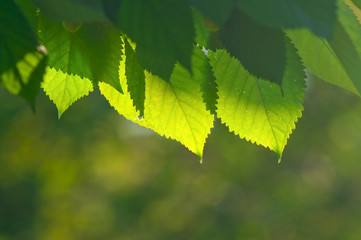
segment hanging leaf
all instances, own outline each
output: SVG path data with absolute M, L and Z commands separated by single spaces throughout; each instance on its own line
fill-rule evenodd
M 302 104 L 304 94 L 305 82 L 305 76 L 301 62 L 293 46 L 287 42 L 287 64 L 282 86 L 283 94 L 280 87 L 276 84 L 255 77 L 249 74 L 236 59 L 231 57 L 225 50 L 219 50 L 215 52 L 210 52 L 211 63 L 216 79 L 219 94 L 217 115 L 234 133 L 247 140 L 267 147 L 277 153 L 280 158 L 289 137 L 303 109 Z
M 329 38 L 333 37 L 333 30 L 337 19 L 336 12 L 337 9 L 336 4 L 337 0 L 275 0 L 271 1 L 267 0 L 254 0 L 250 1 L 246 0 L 238 0 L 238 5 L 246 14 L 259 23 L 278 28 L 307 28 L 312 30 L 316 34 L 322 37 Z
M 179 64 L 176 64 L 174 71 L 171 77 L 171 84 L 168 84 L 160 78 L 145 71 L 146 81 L 146 92 L 144 118 L 138 118 L 139 113 L 134 106 L 128 92 L 124 91 L 124 94 L 120 94 L 107 84 L 99 84 L 100 92 L 107 98 L 110 103 L 120 114 L 142 126 L 152 129 L 159 134 L 179 141 L 191 151 L 202 158 L 204 143 L 213 125 L 213 116 L 207 111 L 200 92 L 200 87 L 203 74 L 198 67 L 203 66 L 206 57 L 200 49 L 195 48 L 192 60 L 192 69 L 196 77 L 194 77 L 183 67 Z M 122 61 L 120 71 L 123 89 L 127 89 L 125 78 L 125 70 L 124 61 Z
M 137 111 L 139 111 L 139 115 L 143 117 L 144 115 L 145 88 L 145 77 L 144 70 L 139 64 L 136 58 L 135 53 L 132 47 L 126 38 L 124 38 L 125 50 L 124 48 L 125 54 L 125 76 L 127 80 L 127 88 L 130 94 L 130 96 Z
M 291 38 L 297 49 L 303 61 L 306 68 L 314 75 L 326 81 L 346 89 L 360 96 L 361 86 L 361 47 L 359 43 L 361 40 L 361 28 L 360 24 L 350 8 L 346 4 L 341 1 L 340 0 L 338 5 L 339 9 L 338 13 L 339 19 L 335 29 L 335 33 L 332 39 L 326 40 L 318 37 L 306 30 L 299 30 L 287 31 L 287 35 Z
M 93 91 L 93 86 L 92 82 L 88 79 L 84 78 L 74 75 L 62 72 L 61 70 L 57 70 L 53 68 L 47 68 L 46 72 L 42 86 L 45 92 L 54 103 L 58 109 L 58 113 L 59 119 L 65 111 L 76 101 L 81 98 L 87 95 Z
M 90 23 L 102 22 L 106 22 L 107 20 L 102 7 L 101 1 L 97 0 L 42 0 L 29 0 L 35 5 L 39 8 L 43 15 L 52 20 L 60 23 L 64 21 L 69 22 L 77 23 L 77 24 L 85 22 Z
M 238 10 L 235 10 L 231 17 L 221 30 L 221 39 L 226 49 L 230 52 L 231 56 L 236 57 L 249 72 L 257 77 L 263 78 L 279 84 L 281 86 L 286 64 L 286 59 L 284 37 L 284 32 L 280 29 L 270 28 L 257 23 Z
M 36 36 L 30 26 L 23 14 L 13 0 L 1 1 L 0 8 L 0 74 L 16 66 L 16 65 L 27 53 L 32 52 L 36 50 L 37 43 Z
M 220 26 L 221 26 L 227 21 L 231 14 L 235 6 L 236 2 L 236 0 L 225 0 L 221 1 L 217 0 L 189 0 L 190 3 L 203 14 L 210 19 Z
M 118 11 L 116 15 L 116 22 L 120 29 L 127 34 L 128 37 L 137 44 L 137 50 L 136 54 L 140 64 L 144 68 L 168 81 L 173 70 L 174 65 L 177 61 L 188 69 L 191 69 L 191 57 L 194 38 L 194 30 L 191 9 L 185 0 L 150 0 L 146 1 L 140 0 L 121 0 Z
M 118 68 L 122 53 L 122 48 L 121 33 L 110 25 L 106 24 L 74 24 L 68 23 L 60 24 L 54 23 L 42 17 L 39 23 L 40 35 L 41 40 L 48 50 L 48 65 L 67 74 L 77 75 L 82 78 L 87 78 L 94 82 L 105 82 L 111 85 L 120 92 L 122 92 L 119 81 Z

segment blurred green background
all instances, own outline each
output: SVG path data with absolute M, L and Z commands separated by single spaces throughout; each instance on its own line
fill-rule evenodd
M 98 92 L 76 103 L 58 120 L 55 106 L 42 93 L 37 102 L 37 112 L 35 116 L 22 99 L 0 90 L 0 240 L 19 239 L 55 240 L 60 239 L 114 240 L 119 239 L 298 239 L 361 239 L 361 99 L 315 79 L 309 85 L 305 101 L 305 111 L 289 141 L 280 166 L 275 154 L 265 149 L 242 140 L 227 131 L 226 127 L 217 122 L 205 146 L 204 162 L 201 166 L 196 157 L 177 142 L 163 138 L 124 119 L 111 109 Z

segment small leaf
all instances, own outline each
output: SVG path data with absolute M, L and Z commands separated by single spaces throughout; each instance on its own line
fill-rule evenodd
M 337 19 L 336 12 L 337 9 L 336 4 L 336 0 L 275 0 L 271 1 L 267 0 L 237 0 L 239 8 L 257 22 L 270 26 L 280 28 L 307 28 L 312 30 L 316 34 L 322 37 L 329 38 L 333 37 L 333 29 Z
M 173 70 L 174 65 L 177 61 L 188 69 L 191 69 L 191 60 L 192 48 L 195 34 L 193 25 L 191 9 L 185 0 L 150 0 L 146 1 L 140 0 L 123 0 L 120 4 L 116 22 L 120 29 L 133 41 L 137 44 L 137 48 L 136 55 L 142 67 L 168 81 Z
M 55 104 L 58 110 L 59 119 L 63 113 L 76 101 L 82 97 L 87 95 L 93 91 L 93 86 L 92 82 L 88 79 L 62 72 L 53 68 L 47 68 L 47 69 L 42 86 L 45 92 L 49 97 Z
M 284 32 L 280 29 L 271 28 L 258 24 L 243 13 L 239 11 L 235 10 L 231 17 L 221 30 L 221 38 L 224 45 L 231 55 L 237 58 L 248 71 L 258 77 L 277 83 L 281 86 L 286 63 L 286 59 L 284 37 Z
M 292 131 L 295 127 L 295 123 L 301 115 L 305 84 L 305 76 L 301 62 L 293 46 L 287 42 L 287 64 L 282 86 L 283 95 L 278 85 L 255 77 L 249 74 L 236 59 L 231 57 L 225 50 L 219 50 L 215 52 L 210 52 L 211 65 L 212 65 L 218 87 L 218 96 L 219 94 L 217 115 L 234 133 L 247 140 L 265 146 L 277 153 L 280 159 L 288 138 Z
M 69 31 L 64 27 L 62 23 L 54 23 L 42 17 L 39 23 L 40 34 L 39 34 L 42 41 L 48 51 L 48 65 L 67 74 L 77 75 L 82 78 L 87 78 L 94 82 L 105 82 L 111 85 L 120 92 L 122 92 L 119 81 L 118 68 L 122 53 L 122 46 L 121 33 L 110 25 L 106 24 L 88 24 L 76 25 L 77 31 Z
M 199 77 L 194 77 L 183 67 L 177 63 L 171 78 L 171 84 L 167 84 L 164 80 L 145 71 L 146 81 L 146 92 L 144 118 L 138 119 L 139 111 L 136 110 L 128 93 L 120 94 L 108 85 L 101 83 L 99 86 L 101 92 L 108 100 L 111 105 L 122 115 L 128 119 L 142 126 L 152 129 L 159 134 L 179 141 L 191 151 L 196 154 L 201 158 L 205 141 L 213 125 L 213 116 L 207 111 L 200 92 L 200 86 L 202 79 Z M 194 75 L 201 76 L 203 75 L 198 68 L 203 65 L 206 56 L 197 48 L 195 48 L 192 63 Z M 123 89 L 127 89 L 124 75 L 125 71 L 124 63 L 122 60 L 120 70 L 120 77 Z
M 140 116 L 144 115 L 145 88 L 145 77 L 144 70 L 139 64 L 134 51 L 132 47 L 126 38 L 124 38 L 125 50 L 124 48 L 125 54 L 125 74 L 127 81 L 127 85 L 131 98 L 136 109 L 140 112 Z

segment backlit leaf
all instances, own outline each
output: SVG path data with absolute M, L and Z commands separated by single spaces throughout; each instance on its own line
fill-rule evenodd
M 58 110 L 59 119 L 63 113 L 76 101 L 82 97 L 87 95 L 93 91 L 93 86 L 92 82 L 88 79 L 84 78 L 74 75 L 62 72 L 61 70 L 57 70 L 53 68 L 47 68 L 47 69 L 42 86 L 45 92 L 49 97 L 55 104 Z
M 53 68 L 72 75 L 77 75 L 82 78 L 87 78 L 94 82 L 105 82 L 111 85 L 116 89 L 121 92 L 121 87 L 119 81 L 118 68 L 122 53 L 122 41 L 120 37 L 121 33 L 113 27 L 107 24 L 86 24 L 75 26 L 54 23 L 42 17 L 39 24 L 41 40 L 48 50 L 48 65 Z M 69 28 L 74 28 L 74 31 L 70 31 Z M 75 31 L 78 26 L 79 30 Z
M 301 115 L 305 84 L 305 76 L 301 62 L 294 48 L 291 44 L 287 43 L 287 63 L 282 85 L 283 95 L 278 85 L 255 77 L 249 74 L 236 59 L 231 57 L 225 50 L 219 50 L 215 52 L 210 52 L 210 57 L 218 87 L 218 96 L 219 94 L 217 115 L 235 134 L 249 141 L 265 146 L 277 153 L 280 158 L 289 137 L 298 119 Z
M 171 84 L 166 83 L 164 80 L 145 71 L 146 81 L 146 92 L 144 118 L 138 118 L 139 112 L 134 107 L 128 92 L 124 91 L 126 94 L 120 94 L 107 84 L 99 84 L 101 92 L 118 112 L 130 120 L 153 130 L 161 135 L 174 139 L 180 142 L 190 150 L 201 158 L 205 141 L 213 125 L 213 116 L 207 110 L 202 98 L 200 87 L 202 79 L 200 78 L 203 74 L 198 67 L 202 66 L 206 57 L 200 49 L 195 48 L 192 60 L 193 73 L 199 77 L 194 77 L 183 67 L 179 64 L 177 64 L 171 77 Z M 124 73 L 125 69 L 123 60 L 120 69 L 120 77 L 123 89 L 127 89 Z
M 361 86 L 361 48 L 360 44 L 361 38 L 361 28 L 360 24 L 350 8 L 346 4 L 339 0 L 339 12 L 338 10 L 339 19 L 335 29 L 335 33 L 332 39 L 326 40 L 318 37 L 306 30 L 297 30 L 287 31 L 287 35 L 291 38 L 297 49 L 303 61 L 306 68 L 314 75 L 326 81 L 346 89 L 360 96 Z

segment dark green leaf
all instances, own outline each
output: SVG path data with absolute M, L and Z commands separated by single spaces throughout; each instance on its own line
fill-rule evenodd
M 279 29 L 266 27 L 266 26 L 258 24 L 243 13 L 237 10 L 235 10 L 230 18 L 221 30 L 221 38 L 224 45 L 231 55 L 239 59 L 242 64 L 249 72 L 257 77 L 263 78 L 267 80 L 281 84 L 285 69 L 286 62 L 286 58 L 284 36 L 284 32 Z
M 120 29 L 126 33 L 128 37 L 137 44 L 137 49 L 136 54 L 141 66 L 164 79 L 169 80 L 175 64 L 178 61 L 189 70 L 191 67 L 191 60 L 192 48 L 194 40 L 194 30 L 191 9 L 185 0 L 150 0 L 146 1 L 140 0 L 122 0 L 117 13 L 117 20 L 116 22 Z
M 196 7 L 201 13 L 212 20 L 220 26 L 224 24 L 227 21 L 231 14 L 235 6 L 236 0 L 222 0 L 224 1 L 216 0 L 189 0 L 192 5 Z
M 24 57 L 28 53 L 36 50 L 37 43 L 36 36 L 30 26 L 23 14 L 13 0 L 7 0 L 1 2 L 0 7 L 0 54 L 0 74 L 9 69 L 15 67 L 16 63 Z
M 305 27 L 310 29 L 318 35 L 327 38 L 331 38 L 333 34 L 334 25 L 337 19 L 336 14 L 337 7 L 336 6 L 336 0 L 272 0 L 274 1 L 266 0 L 237 0 L 240 8 L 255 20 L 260 23 L 279 28 L 301 28 Z
M 63 22 L 63 21 L 75 23 L 79 23 L 86 22 L 90 23 L 99 22 L 106 22 L 107 19 L 103 11 L 103 6 L 99 0 L 46 0 L 30 0 L 40 9 L 43 15 L 52 20 L 58 22 Z
M 141 117 L 144 115 L 145 88 L 145 77 L 144 70 L 139 64 L 134 51 L 132 47 L 126 38 L 124 38 L 125 49 L 125 75 L 127 80 L 127 84 L 129 93 L 134 105 L 139 112 Z

